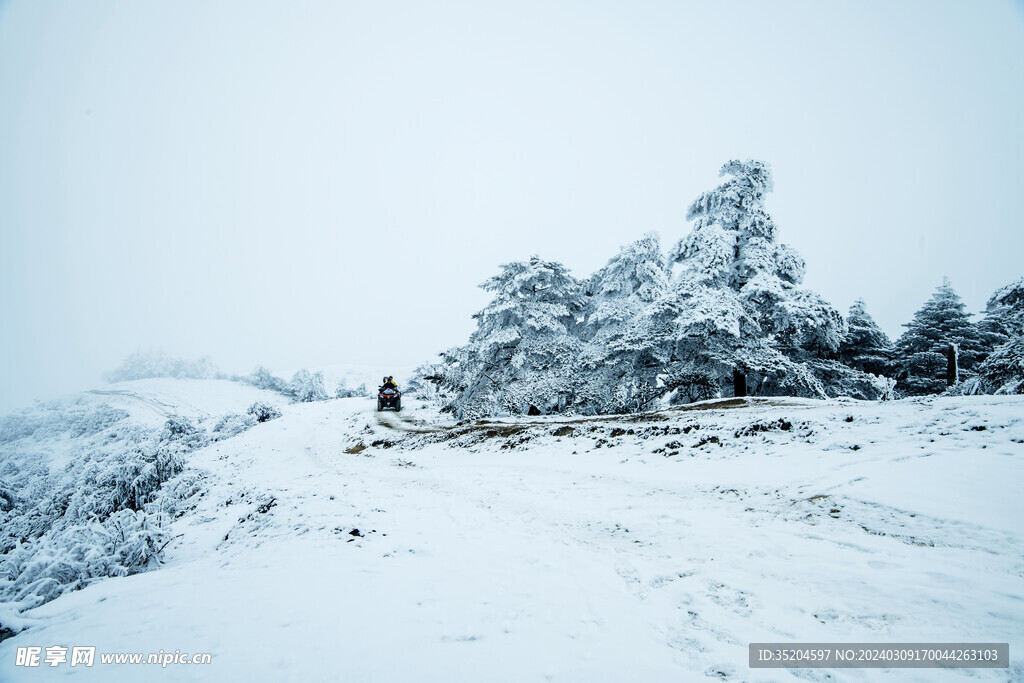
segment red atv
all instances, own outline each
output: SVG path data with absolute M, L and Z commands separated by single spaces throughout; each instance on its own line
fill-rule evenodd
M 377 411 L 390 410 L 401 411 L 401 392 L 396 388 L 386 388 L 382 387 L 379 391 L 378 396 Z

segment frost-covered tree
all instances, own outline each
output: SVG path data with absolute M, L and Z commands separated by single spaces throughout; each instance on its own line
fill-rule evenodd
M 258 366 L 251 374 L 241 380 L 261 390 L 275 391 L 281 393 L 288 393 L 288 389 L 289 383 L 285 380 L 272 374 L 270 370 L 262 366 Z
M 580 284 L 561 263 L 543 260 L 535 256 L 526 261 L 502 265 L 502 272 L 483 283 L 480 287 L 494 294 L 492 301 L 473 317 L 477 320 L 477 329 L 471 336 L 468 345 L 445 353 L 445 362 L 457 368 L 448 378 L 459 394 L 452 407 L 459 416 L 500 413 L 524 414 L 533 406 L 545 412 L 562 409 L 572 400 L 580 344 L 576 335 L 583 308 Z
M 965 310 L 964 303 L 947 280 L 916 313 L 912 322 L 903 325 L 907 328 L 895 344 L 900 368 L 900 388 L 910 395 L 922 395 L 942 392 L 949 386 L 969 378 L 985 354 L 981 336 Z
M 187 454 L 210 443 L 207 433 L 187 418 L 171 416 L 160 431 L 133 422 L 125 412 L 80 400 L 74 403 L 60 402 L 44 404 L 21 414 L 19 423 L 33 427 L 29 432 L 7 431 L 12 440 L 0 445 L 0 487 L 8 504 L 0 504 L 0 600 L 21 610 L 33 607 L 105 576 L 126 576 L 156 565 L 169 537 L 164 526 L 176 512 L 178 503 L 195 492 L 198 473 L 183 471 Z M 64 467 L 53 469 L 35 464 L 57 443 L 72 456 Z
M 311 402 L 328 400 L 328 396 L 325 389 L 324 384 L 323 377 L 321 372 L 311 373 L 306 369 L 302 369 L 296 372 L 288 386 L 287 393 L 293 397 L 296 402 Z
M 1024 335 L 1018 335 L 1011 340 L 997 347 L 978 368 L 978 374 L 975 392 L 998 394 L 1024 394 Z
M 776 226 L 764 207 L 764 196 L 774 188 L 769 165 L 758 161 L 731 161 L 722 168 L 723 185 L 701 195 L 689 208 L 688 217 L 695 225 L 669 256 L 681 269 L 673 285 L 674 303 L 663 308 L 677 312 L 673 321 L 674 359 L 691 364 L 683 376 L 696 378 L 706 385 L 708 375 L 716 377 L 725 395 L 768 394 L 790 394 L 820 396 L 848 393 L 865 380 L 836 361 L 845 324 L 837 310 L 812 291 L 800 288 L 805 268 L 804 260 L 792 249 L 776 240 Z M 691 391 L 684 385 L 680 385 L 687 396 Z M 884 393 L 880 384 L 875 396 Z
M 184 359 L 169 356 L 161 351 L 152 350 L 147 352 L 137 351 L 126 358 L 119 367 L 105 374 L 105 379 L 110 383 L 151 378 L 201 379 L 211 379 L 217 375 L 217 369 L 209 358 L 205 357 L 190 361 Z
M 458 383 L 457 381 L 445 381 L 452 379 L 448 376 L 451 369 L 447 364 L 438 362 L 424 363 L 417 367 L 407 379 L 406 386 L 404 393 L 434 404 L 444 409 L 451 406 L 457 395 L 453 390 Z
M 341 379 L 337 385 L 335 392 L 335 398 L 342 398 L 365 397 L 370 395 L 365 383 L 362 383 L 354 388 L 348 387 L 344 379 Z
M 776 240 L 776 227 L 764 207 L 764 195 L 772 189 L 772 177 L 766 163 L 731 161 L 723 167 L 724 184 L 700 196 L 689 209 L 688 218 L 694 221 L 693 231 L 665 259 L 655 235 L 647 235 L 626 247 L 584 283 L 577 283 L 560 264 L 534 259 L 503 266 L 503 272 L 482 286 L 496 295 L 488 307 L 476 315 L 478 327 L 469 344 L 444 352 L 442 363 L 423 371 L 423 379 L 438 389 L 431 394 L 459 416 L 524 412 L 535 406 L 543 412 L 566 409 L 585 413 L 641 410 L 668 393 L 672 401 L 690 401 L 722 395 L 791 394 L 811 396 L 846 395 L 875 399 L 890 392 L 893 384 L 838 362 L 845 325 L 840 313 L 815 293 L 800 287 L 805 264 L 793 250 Z
M 579 331 L 584 340 L 580 360 L 586 380 L 578 387 L 575 405 L 583 412 L 618 412 L 638 410 L 659 394 L 658 376 L 668 358 L 664 334 L 655 334 L 651 328 L 657 322 L 658 311 L 655 305 L 667 292 L 669 283 L 667 264 L 656 235 L 649 234 L 625 247 L 585 283 L 586 317 Z
M 982 346 L 989 354 L 977 368 L 977 377 L 964 383 L 959 389 L 964 393 L 1024 394 L 1024 277 L 996 291 L 988 300 L 983 318 L 977 326 Z
M 988 300 L 984 314 L 984 318 L 978 323 L 978 330 L 983 344 L 988 350 L 992 350 L 1016 337 L 1024 334 L 1024 277 L 997 290 Z
M 847 329 L 840 346 L 840 360 L 847 365 L 858 370 L 877 375 L 888 375 L 891 371 L 893 356 L 893 345 L 888 336 L 884 333 L 866 310 L 866 303 L 861 299 L 857 299 L 851 307 L 846 321 Z

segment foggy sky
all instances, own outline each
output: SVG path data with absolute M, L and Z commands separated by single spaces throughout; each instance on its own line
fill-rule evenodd
M 208 355 L 224 370 L 244 372 L 261 363 L 285 375 L 304 365 L 412 366 L 466 340 L 488 295 L 476 287 L 506 262 L 539 254 L 586 276 L 642 233 L 656 230 L 666 251 L 689 230 L 685 209 L 698 194 L 718 185 L 717 170 L 730 158 L 756 158 L 772 164 L 776 189 L 767 202 L 780 236 L 808 261 L 807 285 L 845 312 L 857 296 L 893 338 L 947 275 L 972 312 L 980 311 L 991 291 L 1024 275 L 1020 207 L 1024 178 L 1024 9 L 1012 2 L 496 2 L 20 2 L 0 3 L 0 412 L 102 383 L 99 376 L 138 348 L 191 357 Z

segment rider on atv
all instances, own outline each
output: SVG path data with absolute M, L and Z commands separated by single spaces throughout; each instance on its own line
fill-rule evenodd
M 401 411 L 401 394 L 396 383 L 394 381 L 392 376 L 385 376 L 378 393 L 378 401 L 377 408 L 378 412 L 387 409 L 391 409 L 397 411 Z

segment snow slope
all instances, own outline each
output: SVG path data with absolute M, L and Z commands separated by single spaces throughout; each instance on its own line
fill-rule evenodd
M 365 398 L 286 406 L 282 417 L 190 454 L 190 467 L 206 472 L 206 488 L 175 523 L 163 569 L 129 577 L 103 580 L 23 614 L 33 627 L 0 644 L 0 681 L 40 680 L 70 676 L 77 680 L 477 681 L 900 680 L 1019 680 L 1024 677 L 1024 542 L 1021 485 L 1024 480 L 1024 401 L 1019 397 L 968 397 L 873 403 L 789 399 L 716 402 L 637 418 L 506 420 L 442 428 L 423 406 L 379 417 Z M 1009 641 L 1012 670 L 802 670 L 754 670 L 747 668 L 747 643 L 764 641 L 869 642 Z M 209 665 L 96 664 L 92 667 L 15 667 L 17 647 L 95 645 L 98 652 L 211 652 Z M 213 414 L 245 410 L 233 384 L 163 381 L 161 386 L 123 387 L 140 412 L 162 404 Z

